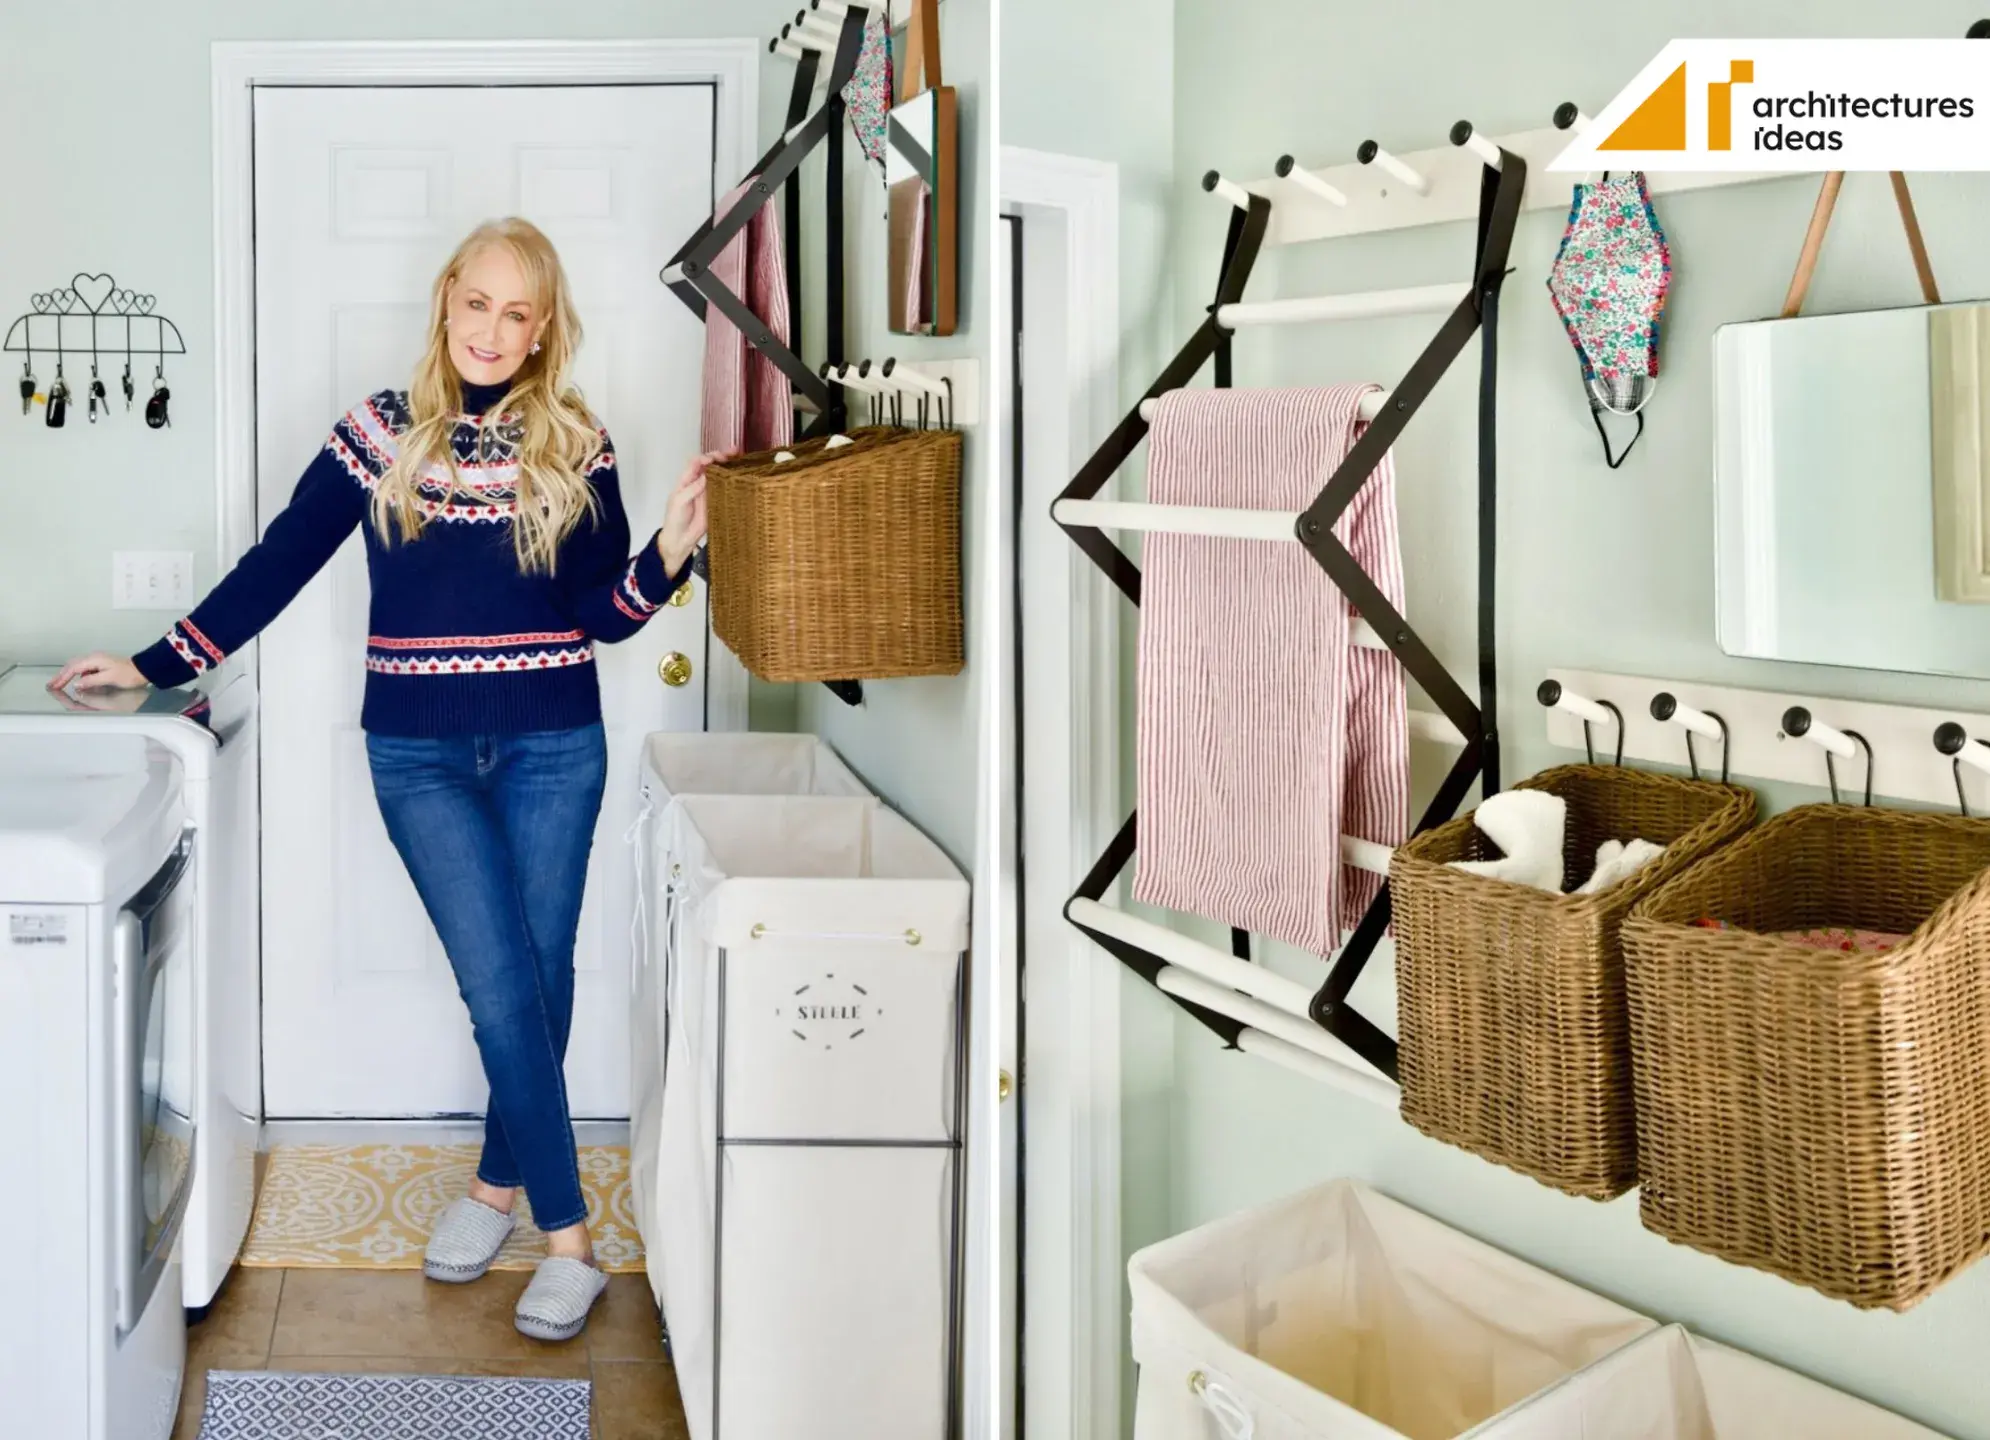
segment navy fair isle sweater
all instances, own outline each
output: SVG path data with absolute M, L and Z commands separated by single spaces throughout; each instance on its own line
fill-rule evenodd
M 179 686 L 215 666 L 265 628 L 323 567 L 357 526 L 364 535 L 371 589 L 362 728 L 402 737 L 570 729 L 602 718 L 593 646 L 629 638 L 683 585 L 691 567 L 671 576 L 653 537 L 630 558 L 630 532 L 609 440 L 586 476 L 600 502 L 598 517 L 584 516 L 562 545 L 555 576 L 520 573 L 511 534 L 517 468 L 502 416 L 485 417 L 505 387 L 465 385 L 453 442 L 459 475 L 478 498 L 453 497 L 439 467 L 419 483 L 427 523 L 418 540 L 383 543 L 370 517 L 370 498 L 410 423 L 404 392 L 378 392 L 343 416 L 262 538 L 190 614 L 133 661 L 155 687 Z

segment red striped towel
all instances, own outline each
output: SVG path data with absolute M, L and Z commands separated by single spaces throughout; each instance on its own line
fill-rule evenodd
M 1339 837 L 1344 833 L 1395 847 L 1408 835 L 1408 757 L 1405 684 L 1401 666 L 1388 652 L 1351 646 L 1351 607 L 1311 556 L 1296 543 L 1154 534 L 1145 539 L 1138 670 L 1138 900 L 1284 940 L 1323 956 L 1332 952 L 1380 887 L 1381 877 L 1340 864 Z M 1162 397 L 1151 430 L 1147 498 L 1157 503 L 1298 511 L 1309 505 L 1361 433 L 1357 402 L 1373 385 L 1318 389 L 1174 391 Z M 1333 530 L 1393 605 L 1404 603 L 1391 461 L 1386 456 Z
M 716 306 L 707 303 L 701 420 L 701 449 L 726 453 L 760 451 L 791 443 L 794 432 L 792 388 L 787 375 L 764 354 L 750 346 L 739 329 Z M 791 333 L 782 233 L 776 217 L 775 200 L 771 197 L 713 260 L 710 273 L 736 294 L 785 346 Z M 750 179 L 725 196 L 715 212 L 722 219 L 750 188 Z

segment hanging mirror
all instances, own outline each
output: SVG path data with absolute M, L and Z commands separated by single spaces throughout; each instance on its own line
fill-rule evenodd
M 958 223 L 956 91 L 941 84 L 937 0 L 915 0 L 908 25 L 898 101 L 888 115 L 885 167 L 888 202 L 888 324 L 891 331 L 904 334 L 952 335 L 957 327 Z

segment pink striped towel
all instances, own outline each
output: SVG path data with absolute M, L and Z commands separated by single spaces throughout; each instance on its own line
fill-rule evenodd
M 1392 654 L 1351 645 L 1352 608 L 1313 558 L 1296 543 L 1152 533 L 1145 539 L 1137 685 L 1138 861 L 1134 896 L 1144 903 L 1197 914 L 1327 956 L 1380 888 L 1381 877 L 1341 864 L 1338 838 L 1344 833 L 1394 847 L 1408 836 L 1408 757 L 1405 681 Z M 1150 436 L 1147 497 L 1155 503 L 1297 511 L 1309 505 L 1361 432 L 1357 403 L 1370 385 L 1319 389 L 1173 391 L 1161 398 Z M 1393 605 L 1404 603 L 1391 461 L 1386 455 L 1333 531 Z
M 792 388 L 788 377 L 771 359 L 749 345 L 744 335 L 716 305 L 707 304 L 701 416 L 701 450 L 728 453 L 759 451 L 791 443 L 794 432 Z M 772 197 L 714 259 L 710 273 L 742 299 L 753 314 L 765 322 L 773 336 L 786 345 L 791 334 L 783 240 Z M 725 196 L 716 210 L 721 219 L 750 188 L 750 179 Z

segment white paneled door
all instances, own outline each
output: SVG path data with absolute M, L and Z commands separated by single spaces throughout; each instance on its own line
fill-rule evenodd
M 659 524 L 670 488 L 697 445 L 702 327 L 656 279 L 662 263 L 712 206 L 714 90 L 709 84 L 524 87 L 259 88 L 254 103 L 258 504 L 263 524 L 283 506 L 338 415 L 375 389 L 405 387 L 422 341 L 433 277 L 465 232 L 486 218 L 518 213 L 543 228 L 560 251 L 586 334 L 574 377 L 614 440 L 632 529 L 639 538 Z M 377 814 L 359 725 L 368 594 L 362 540 L 357 534 L 265 634 L 261 646 L 265 1109 L 271 1117 L 391 1117 L 481 1113 L 488 1093 L 449 965 Z M 576 1117 L 627 1116 L 630 925 L 635 899 L 623 835 L 634 817 L 641 737 L 652 730 L 704 727 L 708 655 L 705 591 L 696 583 L 687 605 L 665 608 L 634 640 L 597 649 L 612 767 L 576 954 L 579 986 L 566 1075 Z

